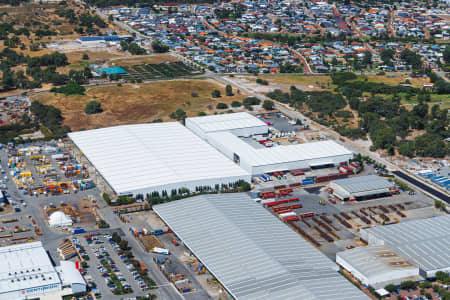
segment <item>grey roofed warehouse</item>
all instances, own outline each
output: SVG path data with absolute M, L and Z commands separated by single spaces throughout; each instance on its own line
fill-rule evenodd
M 154 206 L 154 210 L 193 253 L 221 283 L 235 299 L 255 299 L 288 300 L 292 299 L 313 300 L 356 300 L 369 298 L 338 273 L 339 267 L 282 222 L 246 195 L 247 194 L 231 194 L 204 195 Z M 200 218 L 193 218 L 200 214 Z
M 420 280 L 419 272 L 419 268 L 409 262 L 384 245 L 375 246 L 360 247 L 336 253 L 336 262 L 351 273 L 365 285 L 370 286 L 376 289 L 385 287 L 388 283 L 399 283 L 405 280 Z
M 407 260 L 419 267 L 421 275 L 428 278 L 433 277 L 437 271 L 441 271 L 450 272 L 450 215 L 446 215 L 432 218 L 409 221 L 391 225 L 383 226 L 378 226 L 366 229 L 361 229 L 360 234 L 370 245 L 385 245 Z
M 353 177 L 344 179 L 340 179 L 332 181 L 329 186 L 333 189 L 333 194 L 342 200 L 356 199 L 361 198 L 389 194 L 395 186 L 393 183 L 381 177 L 374 175 L 365 176 Z

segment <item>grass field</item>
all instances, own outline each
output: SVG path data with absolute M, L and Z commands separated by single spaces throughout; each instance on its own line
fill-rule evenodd
M 128 84 L 121 86 L 106 86 L 89 88 L 84 95 L 65 96 L 61 94 L 45 93 L 33 96 L 33 100 L 37 100 L 45 104 L 52 105 L 60 109 L 65 119 L 64 124 L 69 126 L 74 131 L 84 128 L 88 129 L 104 127 L 115 125 L 148 122 L 159 118 L 170 121 L 169 114 L 180 108 L 187 112 L 187 116 L 196 116 L 201 110 L 211 115 L 215 110 L 216 104 L 220 102 L 229 103 L 235 100 L 241 101 L 246 95 L 236 95 L 229 97 L 225 96 L 225 88 L 210 80 L 173 80 L 142 84 L 138 85 Z M 104 112 L 96 115 L 88 115 L 84 114 L 84 108 L 87 103 L 94 100 L 100 102 Z M 221 90 L 222 98 L 211 98 L 211 92 L 215 89 Z M 192 97 L 193 92 L 198 93 L 198 97 Z
M 369 82 L 384 83 L 390 85 L 398 85 L 404 83 L 405 83 L 406 79 L 409 79 L 412 86 L 415 87 L 422 87 L 424 83 L 429 83 L 429 81 L 428 77 L 413 78 L 407 75 L 366 75 L 368 76 L 363 76 L 367 78 Z
M 269 81 L 269 83 L 284 85 L 296 85 L 305 86 L 307 89 L 309 85 L 314 87 L 311 89 L 316 89 L 320 90 L 325 89 L 334 88 L 334 85 L 331 84 L 331 76 L 315 76 L 293 75 L 260 75 L 259 78 Z

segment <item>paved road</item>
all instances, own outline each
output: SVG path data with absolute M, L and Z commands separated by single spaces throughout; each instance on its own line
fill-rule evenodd
M 400 178 L 409 182 L 419 188 L 446 202 L 450 205 L 450 197 L 442 192 L 441 192 L 434 188 L 430 187 L 430 186 L 423 183 L 409 175 L 399 171 L 394 171 L 393 173 Z

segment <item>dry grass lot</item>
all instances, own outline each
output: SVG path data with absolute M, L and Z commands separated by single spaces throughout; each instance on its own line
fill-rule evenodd
M 367 75 L 368 80 L 371 82 L 383 83 L 391 85 L 396 85 L 400 84 L 405 83 L 406 79 L 409 79 L 412 86 L 415 87 L 422 87 L 424 83 L 429 83 L 429 78 L 427 77 L 413 78 L 407 75 Z
M 180 108 L 187 112 L 187 116 L 196 116 L 201 110 L 209 114 L 214 113 L 217 102 L 230 103 L 235 100 L 241 101 L 246 95 L 236 95 L 229 97 L 225 96 L 225 91 L 224 87 L 211 80 L 173 80 L 140 84 L 128 84 L 121 86 L 105 86 L 88 88 L 84 96 L 79 95 L 65 96 L 61 94 L 45 93 L 33 96 L 33 100 L 37 100 L 45 104 L 54 106 L 60 109 L 65 119 L 64 124 L 69 126 L 74 131 L 84 128 L 90 129 L 122 124 L 149 122 L 156 119 L 170 120 L 169 114 Z M 93 115 L 86 115 L 84 111 L 85 105 L 92 100 L 100 102 L 104 112 Z M 221 90 L 222 98 L 211 98 L 211 92 L 215 89 Z M 198 93 L 198 97 L 192 97 L 193 92 Z
M 270 83 L 282 85 L 294 85 L 305 90 L 311 91 L 318 90 L 324 90 L 335 87 L 331 83 L 331 76 L 315 76 L 293 75 L 260 75 L 259 78 L 266 80 Z M 308 87 L 313 85 L 313 88 Z

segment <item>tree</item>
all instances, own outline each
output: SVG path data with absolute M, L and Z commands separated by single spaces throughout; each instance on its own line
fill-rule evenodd
M 273 110 L 274 108 L 274 102 L 271 100 L 265 100 L 263 103 L 263 108 L 266 110 Z
M 450 45 L 447 45 L 445 48 L 444 52 L 443 53 L 443 59 L 445 63 L 450 63 Z
M 83 54 L 82 59 L 85 60 L 89 60 L 89 58 L 88 54 L 84 53 L 86 54 Z
M 100 103 L 96 101 L 90 101 L 90 102 L 86 104 L 85 109 L 85 113 L 89 115 L 91 114 L 95 114 L 103 112 L 103 110 Z
M 411 158 L 414 157 L 415 151 L 415 145 L 413 141 L 405 141 L 400 143 L 398 151 L 399 151 L 399 154 L 406 156 Z
M 238 101 L 233 101 L 231 104 L 232 107 L 238 107 L 242 106 L 242 103 Z
M 124 251 L 128 249 L 128 241 L 126 240 L 121 240 L 119 243 L 119 248 L 120 246 L 121 250 L 125 250 Z
M 447 284 L 447 283 L 450 279 L 450 275 L 445 272 L 441 271 L 437 271 L 439 272 L 436 272 L 435 276 L 437 281 L 438 281 L 442 283 Z
M 113 232 L 112 236 L 112 240 L 117 243 L 120 243 L 121 239 L 122 240 L 120 236 L 117 232 Z
M 228 107 L 228 105 L 224 103 L 218 103 L 216 106 L 217 109 L 227 109 Z
M 55 88 L 55 87 L 50 90 L 52 92 L 58 93 L 62 93 L 67 96 L 70 95 L 83 95 L 85 91 L 85 88 L 82 86 L 73 81 L 69 81 L 66 85 L 59 88 Z
M 417 283 L 413 281 L 409 280 L 407 281 L 405 281 L 401 282 L 400 287 L 403 289 L 412 289 L 417 287 Z
M 385 290 L 391 293 L 392 293 L 397 290 L 397 286 L 393 284 L 388 284 L 390 285 L 385 286 Z
M 169 51 L 169 46 L 163 43 L 159 40 L 154 40 L 151 45 L 154 52 L 157 53 L 164 53 Z
M 226 89 L 225 87 L 226 92 L 226 96 L 233 96 L 233 93 L 231 85 L 226 85 Z
M 362 61 L 362 64 L 367 65 L 365 66 L 370 65 L 372 64 L 372 53 L 370 51 L 366 51 L 364 54 Z
M 181 109 L 178 109 L 174 112 L 169 115 L 170 118 L 175 119 L 181 121 L 179 120 L 184 120 L 186 117 L 186 113 L 183 109 L 179 108 Z
M 213 90 L 211 94 L 213 98 L 217 98 L 221 97 L 221 94 L 219 90 Z

